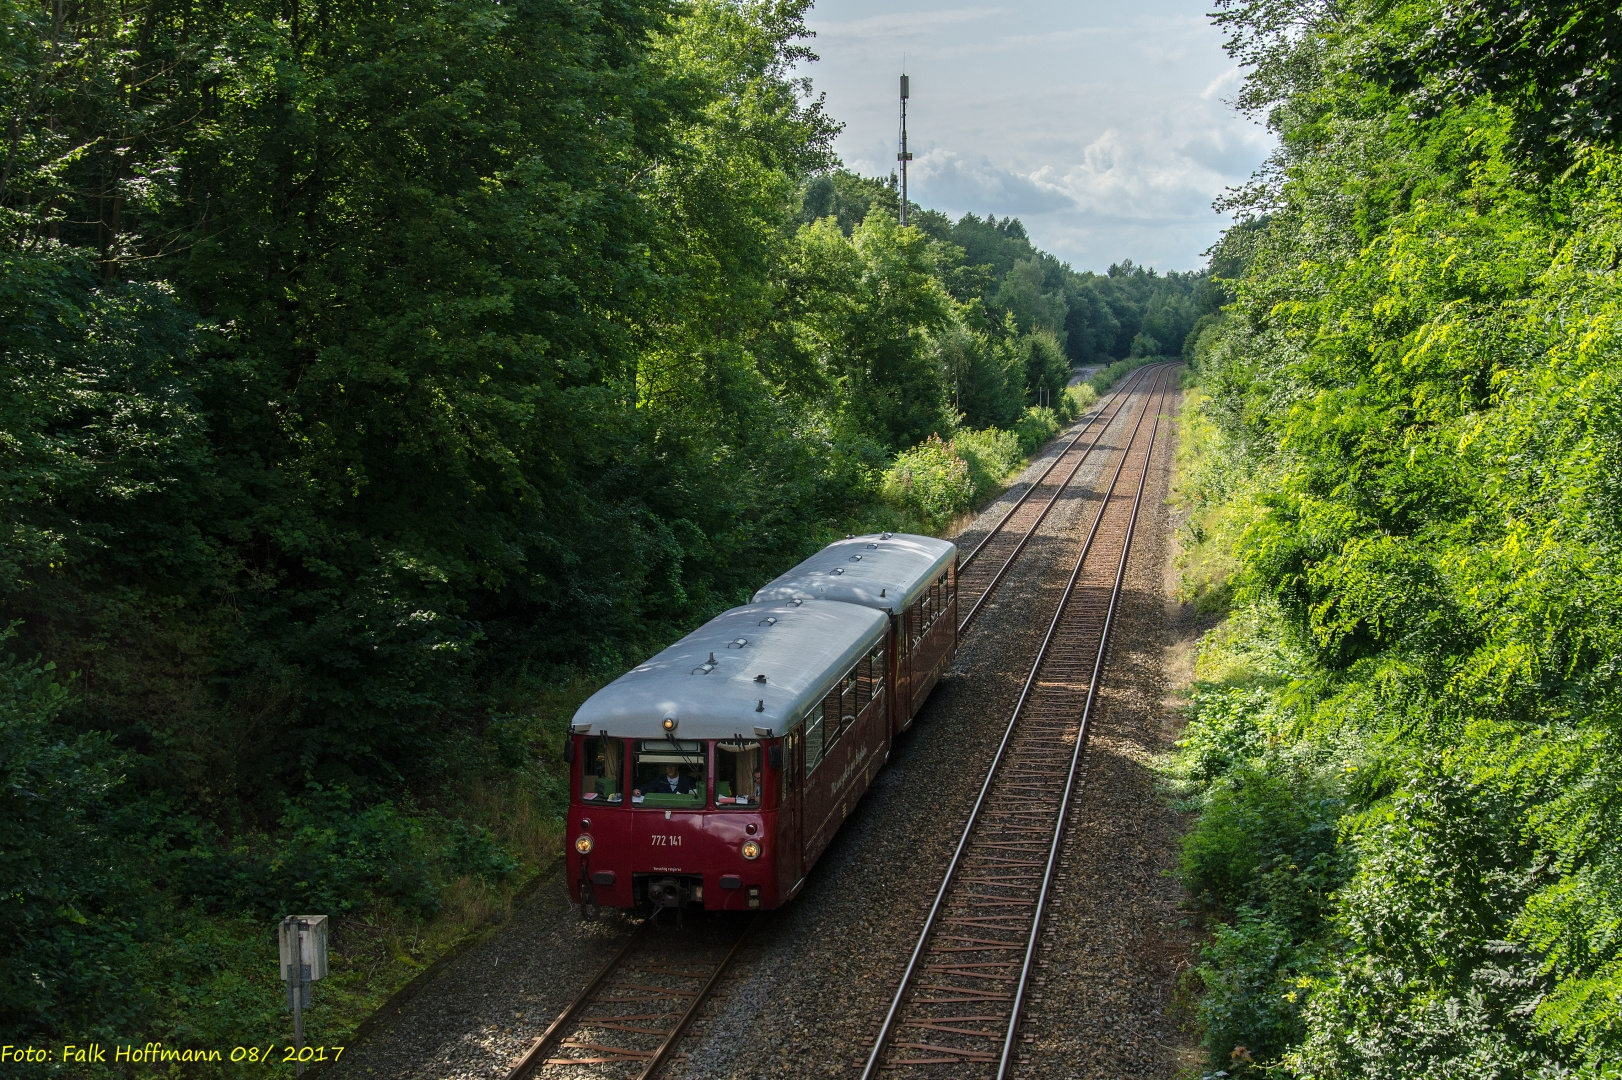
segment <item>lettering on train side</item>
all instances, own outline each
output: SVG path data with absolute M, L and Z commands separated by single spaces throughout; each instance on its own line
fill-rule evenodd
M 840 776 L 833 782 L 830 788 L 830 794 L 838 794 L 850 777 L 867 757 L 869 750 L 864 744 L 847 764 Z

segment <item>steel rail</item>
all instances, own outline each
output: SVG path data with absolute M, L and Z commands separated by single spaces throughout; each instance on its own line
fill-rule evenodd
M 1069 768 L 1063 790 L 1063 800 L 1056 820 L 1043 878 L 1032 919 L 1031 933 L 1015 989 L 1011 1017 L 997 1071 L 997 1080 L 1006 1080 L 1011 1064 L 1021 1011 L 1058 858 L 1074 790 L 1075 777 L 1088 736 L 1092 709 L 1096 700 L 1111 628 L 1117 610 L 1125 572 L 1158 433 L 1160 412 L 1166 397 L 1163 383 L 1145 455 L 1144 468 L 1140 474 L 1120 556 Z
M 559 1037 L 569 1022 L 573 1020 L 590 1001 L 598 989 L 619 966 L 650 924 L 645 917 L 632 931 L 621 946 L 572 1002 L 532 1044 L 528 1051 L 512 1066 L 504 1080 L 525 1080 L 544 1059 L 544 1055 Z
M 960 838 L 878 1034 L 862 1074 L 862 1080 L 873 1080 L 880 1067 L 880 1062 L 921 960 L 934 932 L 942 910 L 990 792 L 1049 651 L 1121 475 L 1130 456 L 1130 448 L 1152 403 L 1147 401 L 1140 412 L 1105 495 L 1101 501 L 1032 667 L 1014 708 Z M 1155 432 L 1151 433 L 1151 446 L 1145 457 L 1143 476 L 1147 475 Z M 1019 1020 L 1017 1011 L 1010 1017 L 1009 1043 Z M 1153 403 L 1157 411 L 1164 403 L 1164 387 L 1169 378 L 1161 378 L 1161 401 Z M 1135 522 L 1142 489 L 1142 479 L 1132 513 Z M 1107 644 L 1107 632 L 1099 645 L 1100 657 Z M 1034 923 L 1031 938 L 1039 936 Z M 1072 771 L 1066 790 L 1074 777 Z M 1072 769 L 1079 758 L 1073 757 Z
M 546 1055 L 560 1043 L 563 1036 L 587 1007 L 595 1002 L 597 993 L 611 977 L 625 966 L 635 947 L 642 942 L 651 919 L 643 919 L 627 937 L 620 947 L 569 1005 L 532 1044 L 506 1075 L 505 1080 L 525 1080 L 547 1064 L 572 1065 L 567 1059 L 549 1061 Z M 720 960 L 716 963 L 668 1032 L 663 1032 L 660 1044 L 652 1051 L 627 1051 L 602 1046 L 628 1061 L 644 1057 L 642 1070 L 636 1074 L 637 1080 L 651 1080 L 665 1062 L 722 977 L 730 967 L 759 915 L 750 918 Z M 661 1034 L 658 1030 L 631 1029 L 650 1034 Z M 575 1067 L 589 1065 L 591 1061 L 581 1061 Z
M 679 1019 L 675 1027 L 655 1051 L 647 1065 L 638 1076 L 637 1080 L 652 1080 L 661 1065 L 708 997 L 721 977 L 730 966 L 758 917 L 752 916 L 722 960 L 718 963 L 708 979 Z
M 1146 365 L 1129 373 L 1126 381 L 1098 406 L 1094 413 L 1059 454 L 1054 457 L 1042 474 L 1031 481 L 1026 489 L 969 555 L 960 561 L 960 569 L 972 563 L 989 541 L 996 535 L 1011 516 L 1030 495 L 1046 478 L 1064 456 L 1119 396 L 1130 391 L 1141 375 L 1156 365 Z
M 1027 529 L 990 580 L 980 592 L 969 611 L 958 624 L 959 633 L 963 632 L 980 611 L 1066 490 L 1119 413 L 1117 408 L 1094 434 L 1092 440 L 1051 495 L 1040 513 Z M 1071 451 L 1093 425 L 1121 396 L 1137 389 L 1142 377 L 1159 374 L 1164 365 L 1147 365 L 1131 373 L 1126 382 L 1105 401 L 1065 448 L 1056 455 L 1041 475 L 1034 480 L 957 569 L 960 583 L 963 572 L 1000 532 L 1012 517 L 1046 480 L 1048 476 Z

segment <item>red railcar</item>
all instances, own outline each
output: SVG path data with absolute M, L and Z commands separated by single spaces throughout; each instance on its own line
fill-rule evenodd
M 849 538 L 824 550 L 761 590 L 756 602 L 724 613 L 592 696 L 574 716 L 566 757 L 573 765 L 568 833 L 574 893 L 586 908 L 649 906 L 736 910 L 776 907 L 790 899 L 886 759 L 894 736 L 907 727 L 956 651 L 956 548 L 932 538 L 886 534 Z

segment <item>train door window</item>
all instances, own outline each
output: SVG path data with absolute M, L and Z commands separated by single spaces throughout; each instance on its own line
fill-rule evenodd
M 716 777 L 715 801 L 718 808 L 758 808 L 763 800 L 761 744 L 757 741 L 721 741 L 716 743 L 715 773 Z
M 701 741 L 662 739 L 637 741 L 632 784 L 632 803 L 647 807 L 701 807 L 707 799 L 706 744 Z
M 823 757 L 824 747 L 824 720 L 822 703 L 817 703 L 808 713 L 805 720 L 805 761 L 804 772 L 806 777 L 810 777 Z
M 802 738 L 801 731 L 797 728 L 784 736 L 782 744 L 782 759 L 783 767 L 780 771 L 780 800 L 786 802 L 789 796 L 790 789 L 796 786 L 799 774 L 795 756 Z
M 589 737 L 584 739 L 581 760 L 580 796 L 583 802 L 621 803 L 623 799 L 623 742 L 618 739 L 602 737 Z

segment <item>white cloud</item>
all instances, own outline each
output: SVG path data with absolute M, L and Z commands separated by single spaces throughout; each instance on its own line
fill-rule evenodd
M 1242 70 L 1236 66 L 1224 72 L 1210 82 L 1200 94 L 1201 100 L 1225 100 L 1218 96 L 1236 92 L 1242 83 Z
M 908 123 L 915 153 L 910 185 L 915 201 L 956 216 L 966 212 L 1020 215 L 1035 242 L 1081 268 L 1098 269 L 1126 257 L 1166 268 L 1194 268 L 1225 222 L 1209 206 L 1222 189 L 1244 180 L 1268 155 L 1272 138 L 1223 102 L 1240 88 L 1240 72 L 1222 52 L 1221 37 L 1205 18 L 1206 0 L 1137 0 L 1130 6 L 1093 0 L 1030 0 L 1016 5 L 941 9 L 924 0 L 823 0 L 810 16 L 823 62 L 807 69 L 836 117 L 848 123 L 837 147 L 850 168 L 883 176 L 895 169 L 896 81 L 904 54 L 913 81 Z
M 928 206 L 981 206 L 984 213 L 1025 215 L 1055 212 L 1074 208 L 1073 198 L 1061 189 L 998 166 L 985 156 L 969 159 L 949 150 L 936 148 L 917 157 L 909 174 L 909 186 L 914 200 Z

